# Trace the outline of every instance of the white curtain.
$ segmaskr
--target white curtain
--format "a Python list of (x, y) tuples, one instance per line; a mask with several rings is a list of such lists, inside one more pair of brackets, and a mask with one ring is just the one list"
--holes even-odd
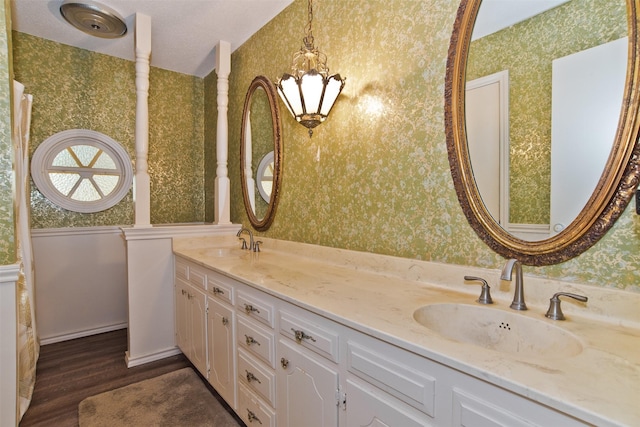
[(24, 94), (24, 85), (14, 80), (14, 108), (13, 141), (15, 157), (15, 181), (16, 245), (17, 259), (20, 264), (20, 271), (17, 290), (18, 334), (17, 338), (18, 354), (18, 395), (19, 417), (20, 420), (30, 404), (35, 382), (36, 364), (39, 354), (39, 344), (36, 333), (33, 253), (31, 241), (30, 222), (29, 147), (29, 133), (31, 117), (32, 95)]

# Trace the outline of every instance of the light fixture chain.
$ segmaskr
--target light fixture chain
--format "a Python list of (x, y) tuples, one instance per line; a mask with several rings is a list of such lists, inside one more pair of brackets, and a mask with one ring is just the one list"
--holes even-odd
[(308, 21), (306, 29), (306, 36), (304, 40), (307, 49), (312, 49), (314, 45), (314, 39), (312, 31), (313, 9), (313, 0), (308, 0)]

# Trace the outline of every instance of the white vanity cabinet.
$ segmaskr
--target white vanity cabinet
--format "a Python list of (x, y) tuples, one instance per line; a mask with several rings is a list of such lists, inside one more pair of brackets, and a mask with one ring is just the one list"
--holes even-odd
[(584, 427), (594, 425), (574, 418), (548, 407), (458, 371), (451, 370), (450, 374), (446, 379), (446, 387), (449, 397), (447, 404), (442, 410), (451, 409), (442, 415), (451, 415), (451, 420), (445, 419), (450, 426), (526, 427), (536, 426), (543, 427), (551, 426), (574, 427)]
[(279, 311), (279, 325), (280, 335), (277, 356), (279, 363), (277, 375), (277, 413), (279, 426), (286, 427), (306, 426), (311, 427), (338, 426), (339, 408), (344, 408), (339, 385), (340, 374), (339, 361), (339, 335), (332, 322), (291, 306), (286, 306)]
[(231, 280), (213, 272), (207, 270), (207, 340), (209, 373), (208, 378), (209, 382), (217, 391), (231, 406), (235, 407), (236, 390), (235, 383), (235, 334), (235, 311), (233, 307), (235, 292), (235, 288)]
[(189, 271), (189, 267), (183, 264), (180, 269), (175, 270), (182, 272), (177, 274), (175, 285), (175, 319), (176, 343), (181, 350), (189, 359), (202, 375), (207, 376), (206, 298), (204, 276), (197, 271)]
[(349, 329), (345, 334), (345, 367), (347, 372), (346, 385), (347, 402), (346, 425), (350, 427), (375, 425), (380, 426), (435, 426), (437, 385), (436, 376), (442, 373), (442, 367), (415, 354)]
[(589, 425), (538, 403), (454, 369), (388, 343), (348, 329), (345, 333), (347, 378), (346, 383), (347, 404), (346, 423), (347, 427), (366, 426), (400, 426), (511, 427), (554, 426), (573, 427)]
[(248, 426), (294, 427), (427, 426), (505, 427), (558, 426), (568, 427), (589, 425), (549, 407), (406, 349), (348, 326), (339, 319), (330, 319), (263, 291), (176, 256), (175, 288), (176, 304), (176, 342), (185, 354)]
[(276, 338), (274, 329), (275, 323), (276, 299), (262, 292), (244, 286), (238, 291), (236, 300), (237, 322), (236, 328), (237, 358), (237, 380), (239, 391), (237, 413), (246, 425), (276, 426), (281, 424), (276, 422), (276, 379), (274, 370), (276, 361)]

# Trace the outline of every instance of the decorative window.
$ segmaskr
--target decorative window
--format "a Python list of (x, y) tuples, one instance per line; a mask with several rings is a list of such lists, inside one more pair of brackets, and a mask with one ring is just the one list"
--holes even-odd
[(132, 185), (133, 171), (129, 156), (119, 143), (104, 134), (94, 131), (82, 129), (73, 129), (60, 132), (49, 137), (39, 145), (33, 156), (31, 164), (31, 174), (35, 184), (45, 197), (57, 205), (67, 210), (86, 213), (103, 211), (113, 206), (125, 197)]

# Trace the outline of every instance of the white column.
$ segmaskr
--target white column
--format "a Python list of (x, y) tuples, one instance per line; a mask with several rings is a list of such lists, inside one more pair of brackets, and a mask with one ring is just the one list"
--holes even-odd
[(135, 22), (135, 52), (136, 62), (135, 66), (136, 72), (136, 113), (135, 146), (136, 151), (134, 189), (135, 227), (150, 227), (150, 178), (148, 172), (149, 126), (149, 110), (148, 106), (150, 61), (151, 49), (151, 21), (149, 16), (136, 13)]
[(216, 141), (217, 163), (215, 183), (215, 191), (214, 222), (217, 224), (230, 224), (230, 181), (228, 175), (228, 120), (227, 116), (228, 108), (228, 97), (229, 83), (228, 79), (230, 72), (231, 65), (230, 58), (230, 43), (225, 41), (220, 41), (216, 47), (217, 96), (217, 106), (218, 110), (217, 121), (217, 134)]

